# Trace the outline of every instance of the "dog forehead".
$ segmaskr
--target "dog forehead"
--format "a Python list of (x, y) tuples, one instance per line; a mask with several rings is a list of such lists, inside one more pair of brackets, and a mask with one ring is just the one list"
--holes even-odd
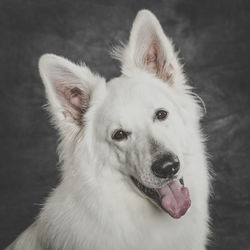
[(137, 122), (139, 125), (144, 120), (151, 119), (156, 110), (163, 109), (170, 110), (172, 106), (171, 96), (172, 94), (171, 87), (165, 83), (148, 74), (144, 76), (141, 74), (135, 77), (122, 76), (113, 79), (106, 83), (106, 87), (105, 96), (102, 100), (99, 107), (96, 111), (97, 118), (103, 123), (111, 125), (112, 124), (117, 127), (127, 127), (136, 126)]
[(128, 131), (133, 131), (137, 130), (146, 132), (150, 127), (151, 122), (154, 117), (156, 111), (160, 109), (164, 109), (170, 112), (172, 112), (174, 106), (174, 102), (172, 96), (174, 92), (168, 84), (161, 81), (150, 76), (148, 77), (132, 77), (120, 76), (122, 77), (115, 78), (106, 83), (105, 95), (100, 104), (94, 113), (97, 120), (98, 128), (102, 128), (108, 131), (107, 134), (109, 134), (116, 129), (121, 128)]
[(152, 77), (148, 77), (143, 76), (139, 77), (132, 77), (120, 76), (122, 77), (112, 79), (107, 85), (108, 93), (108, 100), (112, 102), (119, 103), (121, 102), (124, 105), (144, 105), (156, 103), (162, 99), (166, 99), (167, 91), (167, 85), (158, 80)]
[(164, 108), (168, 109), (168, 107), (172, 106), (169, 96), (171, 96), (171, 91), (167, 85), (167, 84), (159, 80), (159, 81), (153, 77), (132, 77), (120, 76), (122, 77), (115, 78), (108, 82), (106, 86), (106, 92), (105, 97), (97, 112), (97, 116), (100, 121), (105, 121), (105, 124), (113, 125), (115, 127), (128, 127), (136, 126), (137, 122), (140, 125), (142, 120), (147, 119), (151, 119), (153, 115), (157, 109)]

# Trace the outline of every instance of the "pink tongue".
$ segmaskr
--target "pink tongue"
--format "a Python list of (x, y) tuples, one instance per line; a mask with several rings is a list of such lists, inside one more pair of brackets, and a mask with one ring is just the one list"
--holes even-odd
[(174, 218), (179, 218), (184, 215), (190, 206), (191, 204), (190, 198), (189, 196), (189, 192), (188, 188), (182, 186), (181, 183), (177, 180), (175, 180), (159, 189), (159, 192), (161, 196), (161, 204), (164, 209)]

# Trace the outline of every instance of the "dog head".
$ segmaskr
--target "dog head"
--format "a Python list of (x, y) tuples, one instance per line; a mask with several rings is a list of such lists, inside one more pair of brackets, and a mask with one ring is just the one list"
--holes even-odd
[[(192, 140), (192, 131), (190, 127), (198, 126), (197, 105), (189, 93), (190, 88), (185, 84), (185, 78), (171, 42), (165, 35), (161, 26), (155, 16), (147, 10), (139, 12), (133, 24), (128, 45), (121, 49), (115, 50), (114, 54), (121, 62), (122, 75), (106, 83), (102, 77), (94, 74), (84, 65), (76, 65), (65, 59), (54, 55), (45, 55), (41, 57), (39, 64), (40, 73), (45, 86), (50, 108), (54, 121), (62, 136), (62, 140), (70, 143), (64, 143), (63, 153), (70, 155), (72, 159), (88, 153), (88, 158), (97, 161), (99, 173), (108, 169), (119, 173), (130, 181), (137, 191), (175, 218), (184, 215), (190, 205), (189, 191), (184, 185), (183, 176), (185, 180), (185, 155)], [(77, 156), (74, 150), (75, 145), (84, 145), (85, 147), (78, 147)]]

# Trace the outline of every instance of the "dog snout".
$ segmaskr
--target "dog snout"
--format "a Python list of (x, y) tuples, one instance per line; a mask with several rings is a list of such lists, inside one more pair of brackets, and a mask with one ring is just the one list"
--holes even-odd
[(174, 176), (179, 170), (180, 168), (180, 164), (179, 160), (177, 156), (173, 154), (166, 154), (162, 156), (154, 161), (151, 167), (151, 169), (154, 175), (160, 178), (170, 178)]

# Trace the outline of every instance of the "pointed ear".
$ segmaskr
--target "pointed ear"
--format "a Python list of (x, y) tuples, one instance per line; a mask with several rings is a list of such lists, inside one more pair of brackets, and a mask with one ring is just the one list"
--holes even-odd
[(69, 125), (75, 127), (79, 127), (83, 125), (83, 116), (88, 109), (92, 93), (98, 81), (102, 81), (103, 79), (95, 75), (85, 66), (80, 66), (75, 64), (64, 58), (51, 54), (44, 54), (39, 61), (39, 69), (41, 77), (45, 86), (46, 93), (49, 103), (50, 110), (57, 126), (60, 128)]
[(135, 67), (145, 70), (156, 75), (157, 77), (170, 84), (173, 84), (182, 75), (182, 71), (175, 52), (171, 42), (166, 36), (158, 20), (150, 11), (146, 10), (142, 10), (138, 12), (138, 13), (134, 21), (130, 35), (129, 42), (127, 46), (122, 54), (121, 58), (122, 64), (122, 69), (123, 73), (127, 73)]

